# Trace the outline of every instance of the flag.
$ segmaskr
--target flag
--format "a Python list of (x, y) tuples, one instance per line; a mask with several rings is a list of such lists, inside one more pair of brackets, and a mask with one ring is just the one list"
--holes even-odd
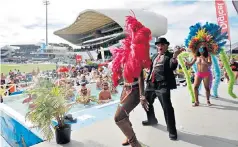
[(105, 59), (104, 48), (102, 47), (100, 47), (102, 58), (103, 61), (105, 61)]
[(41, 50), (40, 48), (41, 53), (44, 53), (44, 51), (46, 48), (46, 44), (45, 43), (41, 43)]
[(76, 62), (77, 63), (78, 63), (82, 61), (82, 56), (81, 55), (77, 55), (75, 56)]
[(230, 41), (230, 32), (228, 19), (228, 15), (227, 8), (225, 0), (215, 0), (216, 13), (217, 17), (217, 21), (219, 26), (222, 27), (222, 33), (223, 33), (227, 32), (228, 34), (228, 38)]

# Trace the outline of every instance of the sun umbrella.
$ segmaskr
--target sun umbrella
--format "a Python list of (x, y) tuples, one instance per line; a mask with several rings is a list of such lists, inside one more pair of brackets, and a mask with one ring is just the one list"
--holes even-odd
[(69, 72), (69, 69), (66, 67), (64, 66), (59, 68), (58, 67), (57, 72)]
[(109, 63), (109, 61), (106, 61), (106, 62), (98, 64), (98, 67), (107, 66)]

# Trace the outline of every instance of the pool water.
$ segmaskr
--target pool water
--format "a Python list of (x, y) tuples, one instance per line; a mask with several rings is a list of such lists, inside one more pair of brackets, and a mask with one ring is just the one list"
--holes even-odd
[(24, 117), (27, 112), (28, 112), (29, 108), (28, 110), (29, 105), (25, 103), (25, 104), (22, 103), (25, 98), (26, 100), (27, 95), (25, 94), (19, 94), (21, 95), (17, 95), (9, 96), (5, 98), (3, 98), (4, 102), (3, 103), (15, 110), (17, 112), (23, 115)]
[[(43, 137), (39, 130), (35, 128), (28, 128), (32, 125), (25, 121), (24, 117), (29, 110), (29, 104), (25, 104), (21, 103), (28, 97), (26, 94), (19, 94), (21, 95), (16, 95), (4, 97), (4, 103), (8, 106), (5, 112), (12, 112), (8, 114), (14, 114), (14, 118), (10, 115), (6, 114), (1, 111), (0, 118), (5, 121), (0, 122), (8, 122), (2, 124), (1, 131), (0, 136), (4, 136), (6, 139), (5, 143), (0, 145), (4, 147), (15, 146), (14, 142), (23, 147), (25, 143), (29, 146), (36, 144), (43, 141), (42, 138)], [(79, 104), (75, 104), (69, 113), (72, 114), (73, 118), (77, 118), (77, 122), (71, 124), (72, 130), (76, 130), (85, 127), (102, 120), (112, 117), (115, 113), (122, 89), (119, 85), (117, 88), (118, 93), (111, 96), (113, 101), (105, 104), (99, 104), (91, 102), (87, 105)], [(96, 84), (88, 84), (87, 87), (91, 89), (91, 95), (98, 97), (100, 90), (96, 90)], [(53, 120), (52, 122), (55, 126), (58, 123)], [(1, 137), (0, 140), (2, 142), (5, 140)], [(74, 87), (79, 90), (80, 87)], [(15, 110), (16, 112), (12, 111)], [(19, 114), (15, 113), (18, 112)]]
[[(10, 96), (4, 99), (4, 104), (8, 105), (10, 107), (18, 112), (22, 115), (25, 116), (26, 114), (29, 110), (29, 104), (25, 103), (25, 104), (22, 103), (25, 98), (26, 100), (27, 96), (26, 94), (20, 94), (22, 95), (18, 95)], [(81, 111), (83, 111), (85, 109), (100, 105), (100, 104), (95, 103), (91, 102), (87, 105), (80, 104), (76, 104), (71, 108), (70, 113)], [(96, 89), (96, 84), (88, 84), (87, 87), (91, 89), (91, 95), (94, 96), (98, 97), (100, 90)], [(122, 91), (122, 87), (120, 86), (118, 86), (117, 89), (118, 93), (112, 95), (112, 101), (119, 100), (121, 91)], [(79, 89), (79, 87), (76, 87), (76, 89)], [(77, 93), (76, 91), (75, 93)]]

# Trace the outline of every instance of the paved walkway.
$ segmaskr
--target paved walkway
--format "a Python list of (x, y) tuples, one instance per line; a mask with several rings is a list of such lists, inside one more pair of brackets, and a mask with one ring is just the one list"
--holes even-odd
[(3, 147), (11, 147), (5, 140), (0, 134), (0, 146)]
[[(187, 88), (178, 88), (177, 90), (173, 90), (172, 95), (172, 100), (175, 111), (178, 133), (178, 141), (170, 141), (168, 137), (168, 133), (166, 132), (165, 123), (161, 107), (158, 101), (154, 102), (156, 114), (160, 124), (155, 127), (143, 127), (140, 122), (146, 118), (145, 113), (140, 105), (131, 113), (131, 120), (138, 138), (144, 145), (151, 147), (199, 147), (238, 147), (238, 99), (231, 98), (227, 93), (227, 84), (221, 84), (219, 90), (220, 98), (215, 99), (211, 99), (211, 101), (214, 105), (210, 107), (205, 106), (206, 101), (202, 93), (200, 97), (201, 106), (196, 108), (192, 107)], [(50, 142), (44, 142), (34, 146), (36, 147), (58, 147), (62, 146), (71, 147), (121, 147), (121, 143), (125, 138), (114, 122), (112, 113), (110, 113), (110, 117), (101, 120), (72, 132), (71, 143), (64, 145), (57, 145), (54, 141)], [(238, 94), (238, 86), (234, 86), (237, 96)]]

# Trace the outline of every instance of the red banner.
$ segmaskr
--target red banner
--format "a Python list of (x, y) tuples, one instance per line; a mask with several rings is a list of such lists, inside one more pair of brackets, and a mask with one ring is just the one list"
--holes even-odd
[(82, 61), (82, 56), (81, 55), (77, 55), (75, 56), (76, 62), (77, 63), (78, 63)]
[(222, 31), (223, 33), (226, 32), (228, 33), (228, 38), (230, 41), (230, 34), (228, 18), (227, 6), (226, 5), (225, 0), (215, 0), (215, 2), (216, 12), (218, 25), (222, 27)]

